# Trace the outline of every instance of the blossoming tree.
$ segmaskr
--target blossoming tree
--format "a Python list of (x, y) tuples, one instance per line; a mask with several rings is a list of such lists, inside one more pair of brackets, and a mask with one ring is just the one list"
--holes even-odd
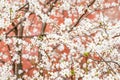
[(89, 80), (120, 80), (120, 20), (120, 0), (0, 0), (0, 80)]

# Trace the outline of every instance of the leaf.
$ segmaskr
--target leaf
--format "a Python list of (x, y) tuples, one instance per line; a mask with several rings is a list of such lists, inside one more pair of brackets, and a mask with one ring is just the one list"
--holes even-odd
[(98, 76), (98, 73), (96, 73), (95, 76)]
[(107, 73), (110, 74), (111, 72), (110, 68), (109, 70), (108, 68)]
[(61, 60), (61, 62), (64, 62), (64, 60)]
[(17, 15), (17, 18), (19, 18), (23, 15), (19, 14), (21, 15)]
[(11, 7), (10, 10), (10, 14), (14, 12), (13, 11)]
[(73, 70), (71, 70), (71, 75), (74, 75), (75, 73), (75, 71)]
[(84, 52), (83, 56), (84, 55), (86, 57), (90, 56), (89, 55), (89, 52)]
[(38, 40), (43, 40), (43, 36), (40, 35), (38, 38)]
[(83, 71), (88, 72), (88, 68), (87, 67), (83, 69), (85, 70)]
[(61, 5), (60, 1), (59, 3), (58, 1), (58, 7), (62, 6)]
[(102, 22), (99, 23), (101, 27), (103, 24)]

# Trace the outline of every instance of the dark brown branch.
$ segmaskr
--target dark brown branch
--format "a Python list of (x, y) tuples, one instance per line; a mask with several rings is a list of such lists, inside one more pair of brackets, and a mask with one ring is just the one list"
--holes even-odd
[(120, 64), (114, 61), (105, 61), (109, 63), (113, 63), (119, 66), (120, 68)]
[(18, 23), (17, 24), (16, 26), (13, 21), (12, 24), (14, 27), (7, 32), (6, 35), (7, 38), (7, 35), (17, 28), (18, 26), (19, 25), (24, 21), (27, 19), (25, 18)]
[(42, 25), (41, 34), (39, 35), (44, 35), (44, 34), (46, 27), (46, 23), (42, 23)]
[(113, 6), (107, 7), (100, 9), (96, 8), (98, 9), (95, 9), (91, 12), (87, 14), (86, 14), (85, 18), (86, 17), (93, 13), (93, 12), (105, 10), (112, 8), (119, 7), (120, 5), (116, 5), (118, 6)]
[[(22, 26), (23, 21), (25, 21), (26, 20), (26, 18), (24, 18), (19, 22), (15, 26), (14, 22), (12, 22), (12, 26), (14, 27), (6, 33), (6, 38), (10, 32), (12, 32), (14, 30), (15, 35), (17, 38), (22, 39), (22, 36), (23, 36), (23, 29), (24, 29), (24, 26)], [(19, 70), (22, 70), (22, 49), (18, 51), (17, 51), (17, 54), (19, 55), (20, 58), (20, 63), (16, 63), (16, 61), (15, 62), (13, 62), (13, 70), (15, 75), (16, 75), (17, 78), (15, 79), (22, 78), (23, 75), (23, 73), (19, 74)], [(22, 7), (18, 11), (22, 10), (24, 8), (25, 10), (24, 10), (25, 13), (29, 10), (29, 4), (27, 3)], [(18, 44), (18, 42), (16, 43), (16, 47), (19, 47), (20, 46), (20, 44)], [(28, 7), (26, 8), (26, 6), (28, 5)], [(20, 27), (19, 25), (21, 25)], [(22, 46), (22, 43), (21, 46)], [(19, 27), (18, 27), (19, 26)]]
[(18, 11), (19, 11), (26, 7), (27, 5), (29, 8), (29, 3), (26, 3), (26, 4), (22, 6), (22, 7), (17, 10)]
[(19, 31), (19, 38), (21, 39), (22, 38), (24, 26), (21, 25)]
[[(20, 63), (16, 64), (18, 63), (14, 63), (17, 65), (15, 67), (17, 68), (16, 72), (15, 72), (17, 76), (17, 78), (22, 78), (23, 74), (24, 73), (19, 74), (18, 71), (21, 70), (22, 70), (22, 49), (19, 51), (17, 51), (18, 56), (19, 54), (20, 59)], [(23, 27), (21, 23), (21, 27), (20, 25), (18, 33), (17, 35), (21, 36), (17, 38), (22, 39), (24, 26)], [(17, 41), (16, 46), (19, 47), (20, 46)], [(22, 44), (21, 43), (21, 45), (22, 45)]]
[[(46, 14), (49, 16), (49, 14), (47, 13), (51, 12), (54, 6), (57, 2), (59, 0), (55, 0), (51, 5), (50, 3), (50, 8), (48, 10)], [(46, 22), (43, 22), (42, 24), (41, 35), (45, 35), (44, 34), (46, 28), (46, 24), (47, 26)]]
[(50, 0), (45, 3), (47, 4), (51, 4), (49, 3), (53, 0)]
[(101, 58), (103, 62), (105, 62), (107, 66), (111, 69), (114, 74), (116, 74), (116, 72), (114, 70), (108, 63), (99, 53), (97, 53), (100, 58)]
[[(18, 65), (14, 60), (13, 65), (13, 70), (15, 75), (17, 76), (18, 74)], [(18, 25), (16, 26), (13, 22), (12, 24), (14, 27), (14, 29), (9, 30), (12, 31), (14, 30), (15, 35), (18, 35), (18, 27), (17, 29)], [(16, 46), (18, 46), (17, 43)], [(9, 34), (9, 33), (8, 32), (8, 34)], [(7, 34), (6, 35), (7, 37)]]
[(12, 38), (16, 37), (17, 39), (17, 37), (28, 38), (38, 37), (40, 34), (39, 35), (35, 35), (29, 36), (7, 36), (7, 38)]
[(90, 8), (89, 7), (94, 4), (96, 0), (94, 0), (86, 7)]
[(120, 34), (113, 36), (112, 38), (120, 37)]
[[(16, 26), (14, 22), (12, 22), (12, 26), (14, 26), (14, 28), (13, 28), (9, 31), (6, 33), (6, 37), (10, 32), (12, 32), (14, 29), (15, 35), (18, 35), (18, 28), (17, 30), (18, 25), (22, 23), (25, 19), (25, 18), (18, 23), (17, 24)], [(29, 7), (29, 3), (27, 3), (19, 9), (18, 10), (18, 11), (22, 9), (28, 5), (28, 9)]]
[[(23, 70), (22, 63), (22, 49), (18, 51), (17, 52), (20, 58), (20, 63), (17, 64), (17, 78), (22, 78), (22, 77), (24, 73), (19, 74), (18, 71), (19, 70)], [(22, 39), (23, 38), (23, 34), (24, 26), (22, 24), (23, 21), (22, 21), (18, 29), (19, 31), (18, 30), (18, 35), (17, 35), (19, 39)], [(22, 43), (21, 45), (17, 43), (16, 44), (17, 47), (22, 46)], [(29, 10), (27, 10), (23, 12), (25, 12), (25, 13)]]
[[(114, 61), (105, 61), (108, 63), (113, 63), (119, 66), (120, 68), (120, 64)], [(92, 58), (90, 58), (91, 60), (99, 62), (105, 62), (102, 60), (96, 60)]]
[[(82, 18), (85, 16), (88, 11), (87, 8), (86, 8), (83, 14), (79, 17), (77, 21), (73, 26), (68, 32), (71, 32), (75, 26), (77, 26)], [(87, 6), (88, 8), (93, 5), (96, 0), (94, 0)]]
[(55, 0), (51, 5), (50, 3), (50, 8), (48, 9), (47, 14), (52, 11), (52, 10), (54, 6), (57, 2), (59, 0)]

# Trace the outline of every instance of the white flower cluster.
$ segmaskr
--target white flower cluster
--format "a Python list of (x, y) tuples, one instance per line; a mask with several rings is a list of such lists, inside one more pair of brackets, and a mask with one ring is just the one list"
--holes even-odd
[(66, 11), (70, 10), (70, 6), (71, 7), (69, 3), (68, 2), (63, 0), (64, 3), (61, 5), (61, 8), (64, 10), (68, 10)]
[[(90, 3), (89, 1), (80, 0), (67, 0), (58, 0), (57, 4), (60, 4), (58, 9), (57, 5), (54, 4), (53, 8), (53, 12), (51, 12), (47, 13), (48, 7), (48, 6), (50, 6), (45, 3), (50, 0), (26, 0), (29, 4), (29, 11), (25, 14), (25, 18), (28, 18), (23, 24), (25, 30), (23, 34), (27, 34), (21, 39), (15, 37), (11, 38), (7, 38), (3, 35), (4, 31), (3, 32), (0, 36), (0, 44), (3, 40), (7, 46), (10, 47), (8, 53), (10, 53), (11, 61), (16, 63), (19, 64), (22, 56), (23, 59), (25, 59), (29, 60), (33, 68), (34, 67), (38, 69), (34, 70), (33, 69), (33, 73), (32, 77), (28, 76), (30, 74), (24, 74), (23, 77), (24, 78), (28, 80), (61, 80), (65, 79), (66, 80), (73, 77), (77, 80), (81, 78), (84, 80), (114, 80), (114, 79), (118, 80), (120, 79), (119, 75), (119, 71), (120, 57), (120, 21), (116, 20), (110, 20), (108, 16), (102, 13), (104, 11), (98, 11), (100, 12), (95, 11), (95, 17), (93, 20), (89, 19), (86, 15), (88, 15), (89, 11), (88, 9), (92, 9), (90, 8), (86, 8), (87, 2)], [(0, 3), (0, 29), (8, 27), (11, 21), (11, 19), (14, 19), (17, 13), (16, 12), (20, 7), (24, 3), (20, 3), (16, 1), (12, 3), (8, 2), (8, 0), (1, 0)], [(12, 69), (12, 65), (6, 63), (1, 66), (0, 64), (0, 79), (3, 80), (14, 80), (15, 76), (11, 73)], [(38, 26), (41, 30), (42, 23), (47, 23), (47, 29), (49, 25), (53, 28), (51, 31), (46, 33), (45, 36), (36, 36), (30, 39), (26, 37), (33, 34), (34, 35), (32, 32), (36, 33), (40, 33), (38, 29), (39, 28), (33, 28)], [(101, 2), (102, 7), (97, 9), (103, 9), (104, 6), (108, 8), (111, 6), (116, 6), (117, 4), (113, 2), (112, 4), (107, 3), (106, 5), (102, 4), (105, 0), (101, 0), (99, 1), (97, 0), (91, 7), (96, 10), (96, 9), (100, 4)], [(29, 16), (31, 12), (35, 13), (36, 16), (38, 20), (34, 23), (35, 22), (32, 23), (29, 19)], [(0, 45), (1, 49), (0, 54), (0, 61), (3, 57), (3, 59), (7, 59), (9, 56), (5, 54), (3, 55), (4, 52), (1, 52), (5, 49), (1, 47), (2, 44)], [(56, 18), (57, 17), (64, 18), (61, 24), (57, 24), (57, 22), (60, 22), (59, 18)], [(68, 15), (69, 16), (64, 16), (61, 11), (67, 11)], [(19, 71), (18, 69), (18, 74), (20, 74), (24, 71), (20, 69)], [(87, 14), (84, 13), (84, 9), (85, 11), (88, 10)], [(83, 18), (79, 18), (81, 16), (81, 14), (83, 14)], [(79, 22), (75, 26), (73, 25), (77, 22)], [(31, 27), (32, 25), (32, 31), (29, 31)], [(55, 18), (51, 18), (51, 15), (55, 17)], [(21, 56), (17, 53), (21, 52)], [(39, 22), (38, 16), (40, 17), (40, 21)], [(82, 1), (84, 5), (81, 5)], [(22, 80), (22, 78), (21, 78), (17, 80)], [(61, 10), (59, 11), (57, 13), (57, 10)], [(51, 3), (55, 0), (51, 1)], [(80, 21), (78, 20), (76, 19), (80, 19)], [(21, 65), (25, 65), (27, 64), (23, 64)], [(117, 62), (118, 64), (114, 63)]]
[(2, 80), (6, 80), (10, 79), (10, 78), (14, 80), (16, 77), (11, 74), (13, 73), (9, 72), (12, 70), (12, 66), (10, 64), (6, 63), (2, 66), (0, 66), (0, 79)]
[[(7, 28), (10, 24), (12, 20), (16, 17), (17, 11), (20, 7), (21, 6), (24, 4), (20, 2), (19, 3), (16, 1), (12, 2), (7, 0), (0, 0), (0, 6), (1, 4), (0, 9), (0, 28)], [(3, 13), (4, 13), (4, 14), (3, 15)]]

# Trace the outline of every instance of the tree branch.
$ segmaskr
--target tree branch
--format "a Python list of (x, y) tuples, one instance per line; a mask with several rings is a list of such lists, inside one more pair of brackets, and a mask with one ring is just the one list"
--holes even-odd
[(81, 20), (86, 14), (88, 12), (87, 8), (88, 8), (93, 5), (96, 0), (93, 0), (87, 7), (84, 12), (77, 20), (77, 21), (73, 26), (68, 32), (68, 33), (72, 31), (74, 27), (78, 25)]
[[(51, 12), (54, 6), (57, 2), (59, 0), (55, 0), (54, 2), (50, 4), (50, 8), (48, 10), (46, 14), (49, 16), (49, 14), (47, 13)], [(42, 25), (41, 34), (39, 35), (44, 35), (44, 34), (46, 27), (47, 23), (46, 22), (42, 23)]]
[(17, 10), (18, 11), (19, 11), (26, 7), (27, 5), (29, 9), (29, 3), (26, 3), (26, 4), (22, 6), (22, 7)]
[[(120, 64), (114, 61), (104, 61), (108, 63), (113, 63), (119, 66), (120, 68)], [(104, 62), (103, 60), (96, 60), (92, 58), (89, 58), (93, 60), (93, 61)]]
[(13, 28), (9, 30), (6, 34), (6, 38), (9, 33), (10, 33), (19, 26), (22, 22), (26, 20), (26, 18), (25, 18), (23, 19), (18, 23), (15, 25), (13, 21), (12, 24), (12, 26), (15, 26)]
[(98, 56), (103, 60), (101, 61), (106, 63), (107, 66), (108, 64), (108, 66), (112, 71), (115, 75), (116, 73), (114, 70), (108, 63), (99, 53), (98, 54), (97, 52)]

